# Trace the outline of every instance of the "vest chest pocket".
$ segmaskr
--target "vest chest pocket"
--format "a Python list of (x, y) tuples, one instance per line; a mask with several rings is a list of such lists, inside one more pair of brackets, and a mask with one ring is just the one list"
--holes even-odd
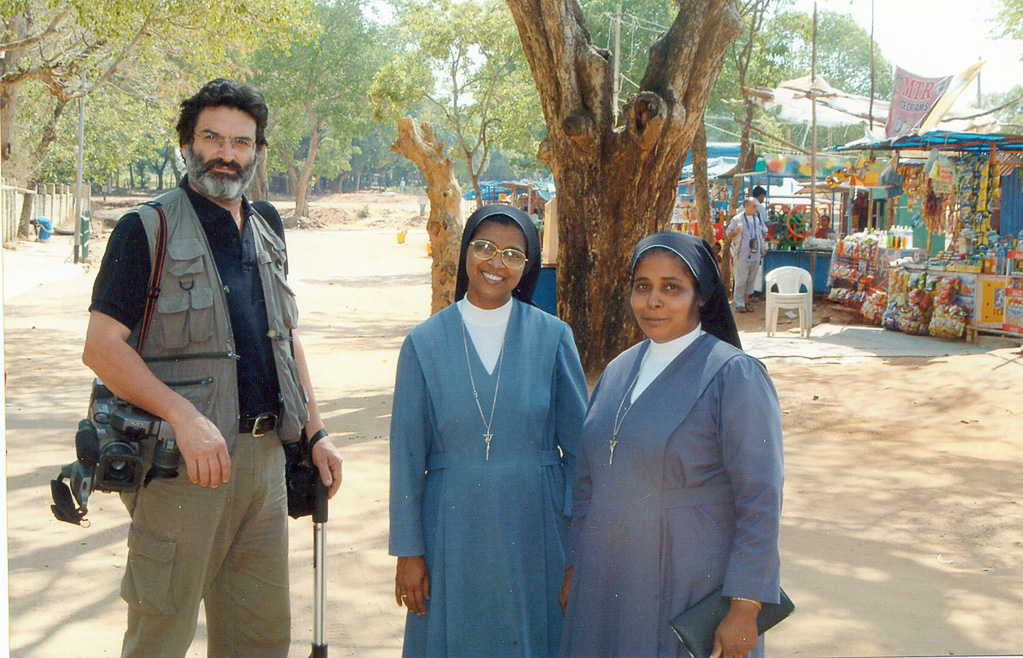
[(214, 328), (213, 293), (204, 261), (204, 245), (199, 238), (180, 238), (167, 243), (165, 270), (166, 275), (156, 306), (159, 331), (164, 347), (174, 349), (184, 348), (191, 343), (203, 343), (212, 337)]
[(204, 272), (205, 268), (203, 261), (204, 250), (201, 241), (196, 238), (180, 238), (167, 244), (166, 253), (168, 257), (165, 267), (168, 274), (175, 277), (194, 275)]
[[(275, 296), (279, 300), (281, 317), (285, 326), (291, 329), (297, 328), (298, 314), (298, 307), (294, 292), (286, 278), (283, 267), (283, 259), (275, 259), (268, 252), (260, 255), (260, 260), (265, 264), (265, 268), (270, 270), (274, 275), (270, 283), (274, 290)], [(273, 316), (272, 309), (268, 309)]]
[[(158, 332), (165, 348), (180, 349), (192, 343), (201, 343), (207, 341), (212, 337), (214, 328), (213, 291), (210, 287), (200, 285), (193, 280), (168, 281), (156, 302)], [(191, 288), (184, 288), (191, 283)]]

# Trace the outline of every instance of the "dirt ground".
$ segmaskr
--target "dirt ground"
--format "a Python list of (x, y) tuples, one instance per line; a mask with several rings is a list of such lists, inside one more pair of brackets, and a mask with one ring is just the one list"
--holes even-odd
[[(743, 338), (766, 363), (781, 397), (785, 423), (786, 481), (782, 534), (783, 585), (798, 607), (795, 615), (767, 635), (771, 656), (923, 656), (1016, 654), (1023, 648), (1023, 370), (1019, 344), (986, 339), (974, 345), (914, 337), (925, 349), (910, 358), (868, 348), (850, 356), (827, 357), (835, 341), (821, 324), (809, 340), (799, 344), (789, 319), (780, 339), (764, 338), (762, 302), (757, 313), (738, 316)], [(321, 205), (325, 228), (288, 231), (292, 281), (302, 309), (302, 335), (327, 428), (345, 457), (345, 485), (331, 504), (328, 531), (328, 637), (331, 655), (380, 658), (400, 655), (403, 615), (393, 602), (393, 559), (387, 555), (388, 428), (396, 355), (406, 332), (428, 316), (430, 296), (426, 233), (417, 225), (399, 245), (396, 230), (420, 215), (416, 196), (344, 195)], [(125, 564), (128, 517), (114, 494), (94, 493), (89, 502), (90, 529), (58, 523), (49, 512), (49, 480), (74, 457), (73, 434), (88, 401), (90, 374), (80, 360), (94, 267), (73, 269), (51, 278), (45, 273), (68, 266), (57, 247), (24, 242), (4, 252), (4, 327), (10, 630), (10, 655), (28, 658), (117, 656), (126, 612), (117, 590)], [(292, 548), (293, 658), (308, 656), (312, 622), (312, 530), (308, 520), (290, 522)], [(205, 626), (201, 620), (190, 656), (205, 656)], [(840, 314), (817, 306), (814, 321), (836, 323)], [(796, 352), (771, 349), (772, 344), (796, 345)], [(93, 258), (98, 259), (103, 242), (93, 242)]]

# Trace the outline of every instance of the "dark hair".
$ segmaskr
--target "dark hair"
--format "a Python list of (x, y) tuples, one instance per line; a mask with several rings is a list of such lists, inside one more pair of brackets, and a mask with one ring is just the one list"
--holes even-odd
[(250, 115), (256, 121), (256, 135), (255, 139), (257, 148), (266, 147), (265, 131), (268, 118), (268, 109), (263, 95), (253, 87), (224, 79), (216, 79), (207, 83), (194, 95), (181, 103), (181, 110), (176, 127), (179, 138), (179, 145), (185, 145), (191, 142), (199, 114), (204, 109), (211, 107), (228, 107), (240, 110)]
[(752, 193), (751, 193), (754, 198), (758, 198), (762, 195), (766, 197), (766, 191), (764, 187), (758, 185), (753, 188)]

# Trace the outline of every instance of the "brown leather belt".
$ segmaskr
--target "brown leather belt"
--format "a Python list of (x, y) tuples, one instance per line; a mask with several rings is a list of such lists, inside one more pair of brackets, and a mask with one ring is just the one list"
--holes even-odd
[(269, 432), (273, 431), (277, 428), (278, 418), (277, 414), (273, 413), (264, 413), (254, 417), (244, 418), (240, 418), (239, 423), (239, 434), (251, 434), (257, 437), (264, 435)]

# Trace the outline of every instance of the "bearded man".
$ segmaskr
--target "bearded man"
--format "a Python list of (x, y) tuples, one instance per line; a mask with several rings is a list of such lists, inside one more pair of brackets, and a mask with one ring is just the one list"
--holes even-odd
[[(218, 78), (182, 103), (176, 128), (187, 173), (177, 188), (127, 213), (112, 232), (94, 287), (83, 360), (115, 395), (163, 419), (172, 427), (187, 477), (157, 478), (121, 497), (131, 516), (128, 562), (120, 589), (129, 611), (121, 656), (184, 657), (194, 637), (200, 601), (205, 603), (209, 656), (287, 656), (290, 642), (287, 513), (283, 443), (298, 441), (303, 430), (329, 497), (340, 487), (343, 462), (326, 435), (296, 329), (298, 316), (293, 292), (286, 282), (287, 262), (283, 226), (278, 212), (268, 202), (249, 203), (244, 194), (266, 149), (267, 106), (261, 94), (251, 87)], [(148, 294), (157, 297), (143, 348), (139, 348)], [(150, 289), (153, 263), (162, 263), (158, 288)], [(165, 249), (158, 253), (161, 225), (166, 235)]]

